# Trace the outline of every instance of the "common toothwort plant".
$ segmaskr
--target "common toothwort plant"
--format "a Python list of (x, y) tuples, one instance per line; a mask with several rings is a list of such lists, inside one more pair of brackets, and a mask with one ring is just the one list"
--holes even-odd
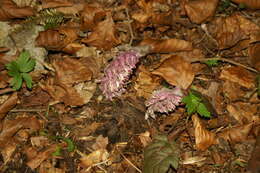
[(154, 91), (150, 99), (148, 99), (145, 103), (146, 107), (148, 107), (148, 108), (145, 115), (145, 119), (148, 119), (150, 115), (153, 118), (155, 118), (155, 112), (166, 113), (173, 111), (179, 104), (181, 101), (183, 95), (181, 89), (177, 87), (173, 89), (163, 88), (159, 90)]
[(138, 63), (141, 56), (141, 52), (140, 54), (139, 51), (135, 50), (131, 50), (120, 53), (105, 69), (103, 78), (100, 81), (100, 88), (107, 99), (111, 100), (115, 97), (117, 97), (121, 95), (126, 90), (125, 87), (127, 83), (134, 68), (135, 68), (137, 63)]

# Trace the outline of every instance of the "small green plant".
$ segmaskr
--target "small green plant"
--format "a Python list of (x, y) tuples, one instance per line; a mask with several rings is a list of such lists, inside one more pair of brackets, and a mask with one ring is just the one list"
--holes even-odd
[(217, 66), (218, 64), (218, 60), (207, 60), (209, 61), (205, 61), (204, 63), (211, 67), (213, 66)]
[(222, 11), (223, 11), (229, 7), (230, 7), (231, 3), (230, 0), (223, 0), (220, 4), (219, 10)]
[(11, 63), (6, 64), (6, 68), (8, 71), (8, 75), (12, 77), (14, 77), (13, 78), (10, 84), (14, 90), (18, 90), (21, 88), (23, 80), (25, 81), (27, 87), (31, 89), (32, 87), (32, 79), (30, 75), (29, 76), (29, 72), (33, 71), (34, 68), (36, 63), (35, 60), (30, 58), (30, 53), (27, 51), (22, 51), (17, 60), (13, 61), (9, 62)]
[(189, 92), (189, 94), (182, 99), (182, 102), (186, 104), (185, 107), (187, 109), (188, 115), (192, 115), (190, 114), (197, 112), (200, 116), (204, 117), (209, 118), (211, 117), (211, 113), (208, 111), (201, 98), (195, 95), (191, 92)]

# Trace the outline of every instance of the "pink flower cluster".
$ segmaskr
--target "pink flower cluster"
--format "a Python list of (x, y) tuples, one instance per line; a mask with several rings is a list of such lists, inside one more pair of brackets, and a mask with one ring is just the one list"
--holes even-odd
[(125, 87), (133, 70), (136, 66), (136, 65), (139, 61), (141, 55), (138, 51), (132, 50), (124, 52), (123, 52), (118, 55), (105, 69), (104, 71), (104, 75), (100, 82), (100, 88), (107, 99), (112, 100), (113, 97), (117, 97), (121, 95), (126, 90)]
[(159, 90), (153, 92), (151, 98), (146, 101), (145, 104), (148, 108), (145, 115), (145, 119), (148, 119), (150, 115), (153, 118), (155, 118), (155, 112), (166, 113), (167, 113), (174, 110), (179, 104), (181, 101), (183, 95), (181, 89), (177, 87), (173, 89), (163, 88)]

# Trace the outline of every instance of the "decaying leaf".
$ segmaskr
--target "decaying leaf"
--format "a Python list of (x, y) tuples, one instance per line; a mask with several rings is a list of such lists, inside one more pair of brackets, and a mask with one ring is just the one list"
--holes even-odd
[(253, 126), (253, 123), (249, 123), (247, 124), (238, 126), (234, 127), (233, 127), (222, 132), (218, 134), (218, 137), (220, 137), (232, 143), (242, 142), (246, 140)]
[(144, 39), (140, 44), (141, 46), (146, 45), (150, 46), (151, 48), (151, 52), (156, 53), (165, 53), (181, 51), (189, 51), (193, 49), (192, 44), (189, 42), (184, 40), (174, 39)]
[(98, 150), (97, 150), (87, 155), (82, 155), (81, 159), (80, 157), (81, 165), (86, 168), (93, 166), (93, 165), (103, 161), (106, 161), (108, 159), (109, 155), (109, 154), (106, 149), (100, 149)]
[(68, 7), (73, 5), (74, 4), (66, 0), (42, 0), (42, 6), (43, 10), (45, 8), (51, 8), (64, 7)]
[(169, 84), (180, 87), (184, 89), (187, 89), (191, 84), (193, 80), (195, 75), (192, 69), (192, 67), (190, 63), (186, 61), (181, 57), (179, 56), (174, 55), (169, 58), (163, 61), (161, 65), (156, 69), (153, 72), (152, 70), (152, 74), (158, 75), (164, 78)]
[(202, 124), (199, 119), (197, 115), (193, 115), (192, 118), (195, 134), (195, 136), (196, 148), (200, 150), (205, 150), (209, 147), (214, 144), (216, 144), (216, 135), (213, 133), (207, 130)]
[(210, 17), (214, 15), (217, 5), (219, 0), (197, 0), (193, 1), (190, 1), (184, 5), (185, 9), (188, 16), (192, 22), (199, 24), (203, 22)]
[(259, 72), (260, 70), (260, 43), (256, 43), (252, 45), (251, 45), (248, 50), (249, 58), (251, 65), (255, 67)]
[(255, 34), (256, 31), (259, 30), (259, 26), (258, 26), (249, 20), (240, 15), (236, 13), (228, 17), (223, 18), (219, 17), (212, 21), (209, 25), (209, 31), (216, 40), (218, 44), (219, 49), (222, 49), (229, 48), (235, 45), (240, 41), (245, 39), (249, 39), (252, 34)]
[(140, 134), (138, 137), (139, 138), (141, 143), (143, 147), (145, 147), (151, 143), (152, 141), (151, 137), (150, 136), (150, 132), (148, 131), (145, 132)]
[(239, 66), (233, 66), (231, 67), (227, 67), (222, 70), (219, 78), (221, 79), (230, 81), (238, 84), (248, 89), (251, 89), (255, 87), (255, 76), (251, 73), (245, 69)]
[(16, 105), (18, 101), (18, 97), (16, 92), (12, 94), (4, 103), (0, 105), (0, 120), (4, 118), (7, 113)]
[(106, 13), (100, 4), (96, 3), (92, 4), (86, 4), (84, 7), (84, 8), (81, 13), (81, 25), (82, 29), (87, 30), (93, 30), (99, 22), (103, 21), (102, 20), (106, 15)]
[(231, 0), (234, 2), (240, 4), (245, 4), (247, 7), (255, 9), (260, 9), (260, 1), (258, 0)]
[(61, 28), (54, 29), (50, 29), (45, 31), (41, 31), (36, 39), (37, 45), (45, 47), (46, 49), (53, 50), (61, 50), (71, 43), (77, 39), (77, 28), (69, 27), (59, 27)]
[(22, 7), (22, 8), (17, 6), (12, 0), (1, 0), (0, 5), (0, 21), (5, 21), (10, 19), (19, 18), (23, 18), (25, 17), (34, 15), (34, 10), (30, 7)]
[(101, 135), (99, 135), (96, 139), (95, 143), (92, 145), (92, 148), (93, 150), (106, 149), (106, 148), (108, 144), (108, 137), (104, 137)]
[(243, 90), (243, 86), (242, 88), (239, 84), (238, 86), (237, 83), (229, 81), (230, 80), (225, 80), (223, 84), (223, 94), (232, 101), (234, 101), (242, 98), (246, 95), (246, 91)]
[(176, 169), (178, 168), (179, 162), (179, 156), (180, 152), (177, 145), (174, 141), (168, 141), (167, 136), (161, 135), (163, 136), (157, 136), (152, 143), (145, 148), (144, 155), (144, 160), (143, 173), (166, 173), (170, 166), (171, 166)]
[[(121, 42), (117, 37), (116, 33), (115, 26), (114, 22), (110, 14), (108, 14), (106, 19), (105, 20), (100, 22), (93, 28), (93, 32), (90, 35), (90, 36), (81, 40), (84, 43), (88, 44), (88, 45), (96, 47), (100, 49), (109, 50), (113, 47), (117, 45)], [(104, 25), (107, 28), (105, 29), (104, 30)]]
[(147, 99), (148, 99), (154, 90), (159, 86), (160, 82), (160, 77), (153, 75), (147, 70), (146, 70), (144, 66), (141, 66), (137, 69), (140, 71), (137, 75), (137, 78), (134, 87), (137, 92), (137, 96), (146, 98)]

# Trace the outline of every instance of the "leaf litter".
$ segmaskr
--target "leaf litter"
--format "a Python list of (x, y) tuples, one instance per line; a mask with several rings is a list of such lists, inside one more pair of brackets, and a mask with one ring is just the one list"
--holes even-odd
[[(192, 0), (171, 0), (108, 1), (60, 0), (51, 1), (47, 0), (1, 0), (0, 5), (0, 146), (1, 151), (0, 168), (1, 172), (37, 172), (42, 173), (61, 172), (148, 172), (247, 172), (257, 173), (259, 162), (260, 89), (259, 26), (259, 2), (255, 0)], [(24, 57), (21, 62), (18, 57)]]

